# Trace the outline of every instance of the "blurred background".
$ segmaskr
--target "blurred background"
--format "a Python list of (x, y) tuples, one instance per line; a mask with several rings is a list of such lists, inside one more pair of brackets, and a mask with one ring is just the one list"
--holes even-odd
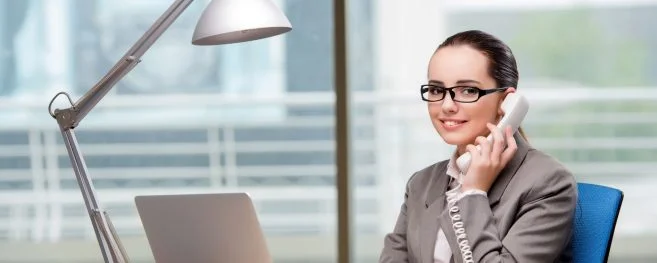
[[(657, 209), (653, 209), (657, 196), (657, 69), (657, 0), (534, 0), (483, 0), (399, 1), (349, 0), (347, 16), (348, 62), (351, 122), (350, 173), (353, 196), (353, 257), (355, 262), (376, 262), (384, 235), (392, 229), (402, 201), (405, 183), (411, 173), (450, 156), (453, 149), (442, 142), (428, 120), (425, 104), (420, 100), (419, 85), (425, 83), (427, 61), (438, 44), (451, 34), (468, 29), (480, 29), (498, 36), (514, 50), (521, 75), (519, 89), (533, 105), (523, 125), (533, 146), (554, 155), (575, 173), (578, 180), (621, 188), (626, 193), (611, 252), (611, 262), (657, 262)], [(154, 262), (133, 202), (135, 195), (176, 193), (248, 191), (253, 197), (275, 263), (337, 262), (334, 107), (333, 1), (324, 0), (276, 0), (294, 26), (290, 33), (269, 39), (227, 46), (197, 47), (189, 44), (194, 25), (208, 0), (196, 0), (143, 57), (143, 61), (93, 110), (76, 131), (101, 203), (109, 213), (133, 262)], [(59, 91), (66, 91), (78, 98), (94, 85), (173, 1), (157, 0), (0, 0), (0, 262), (55, 262), (80, 263), (103, 261), (55, 120), (46, 113), (49, 100)], [(55, 104), (61, 108), (68, 106), (62, 100)]]

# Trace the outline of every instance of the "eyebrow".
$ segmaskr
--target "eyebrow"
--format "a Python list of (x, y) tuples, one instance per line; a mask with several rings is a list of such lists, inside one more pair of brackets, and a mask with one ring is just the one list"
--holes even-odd
[[(458, 85), (469, 84), (474, 84), (472, 83), (478, 84), (482, 84), (478, 81), (469, 79), (462, 79), (464, 80), (459, 80), (455, 83)], [(445, 84), (441, 81), (435, 80), (429, 80), (429, 84), (443, 85)]]
[(472, 84), (470, 83), (482, 84), (479, 81), (467, 79), (465, 80), (460, 80), (455, 83), (460, 84)]

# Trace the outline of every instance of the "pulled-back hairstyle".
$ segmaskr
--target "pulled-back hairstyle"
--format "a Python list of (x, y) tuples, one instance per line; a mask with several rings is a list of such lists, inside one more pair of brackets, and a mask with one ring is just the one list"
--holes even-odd
[[(469, 30), (458, 33), (447, 38), (444, 42), (440, 44), (436, 51), (444, 47), (466, 45), (471, 47), (483, 53), (488, 58), (489, 62), (488, 73), (496, 82), (498, 88), (505, 87), (513, 87), (517, 89), (519, 77), (516, 61), (514, 56), (511, 50), (504, 42), (492, 35), (479, 30)], [(523, 138), (528, 140), (522, 128), (519, 128), (518, 131)]]

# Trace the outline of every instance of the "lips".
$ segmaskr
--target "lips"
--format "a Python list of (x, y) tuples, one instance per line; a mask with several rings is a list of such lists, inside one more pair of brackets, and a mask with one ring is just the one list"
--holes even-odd
[(460, 128), (461, 126), (467, 122), (467, 121), (462, 120), (446, 119), (442, 119), (440, 120), (444, 128), (448, 130), (452, 130)]
[(449, 120), (447, 121), (442, 121), (443, 124), (449, 127), (451, 127), (459, 125), (464, 123), (467, 121), (459, 121)]

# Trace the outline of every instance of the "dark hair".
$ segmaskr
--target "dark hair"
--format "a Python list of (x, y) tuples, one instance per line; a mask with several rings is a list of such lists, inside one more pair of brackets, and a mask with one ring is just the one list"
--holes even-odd
[[(492, 35), (479, 30), (468, 30), (453, 35), (446, 39), (436, 50), (436, 52), (443, 47), (465, 45), (469, 46), (482, 52), (489, 60), (489, 75), (496, 81), (497, 87), (512, 87), (517, 88), (519, 77), (516, 60), (510, 48), (504, 42)], [(521, 127), (517, 130), (526, 141), (527, 137)]]

